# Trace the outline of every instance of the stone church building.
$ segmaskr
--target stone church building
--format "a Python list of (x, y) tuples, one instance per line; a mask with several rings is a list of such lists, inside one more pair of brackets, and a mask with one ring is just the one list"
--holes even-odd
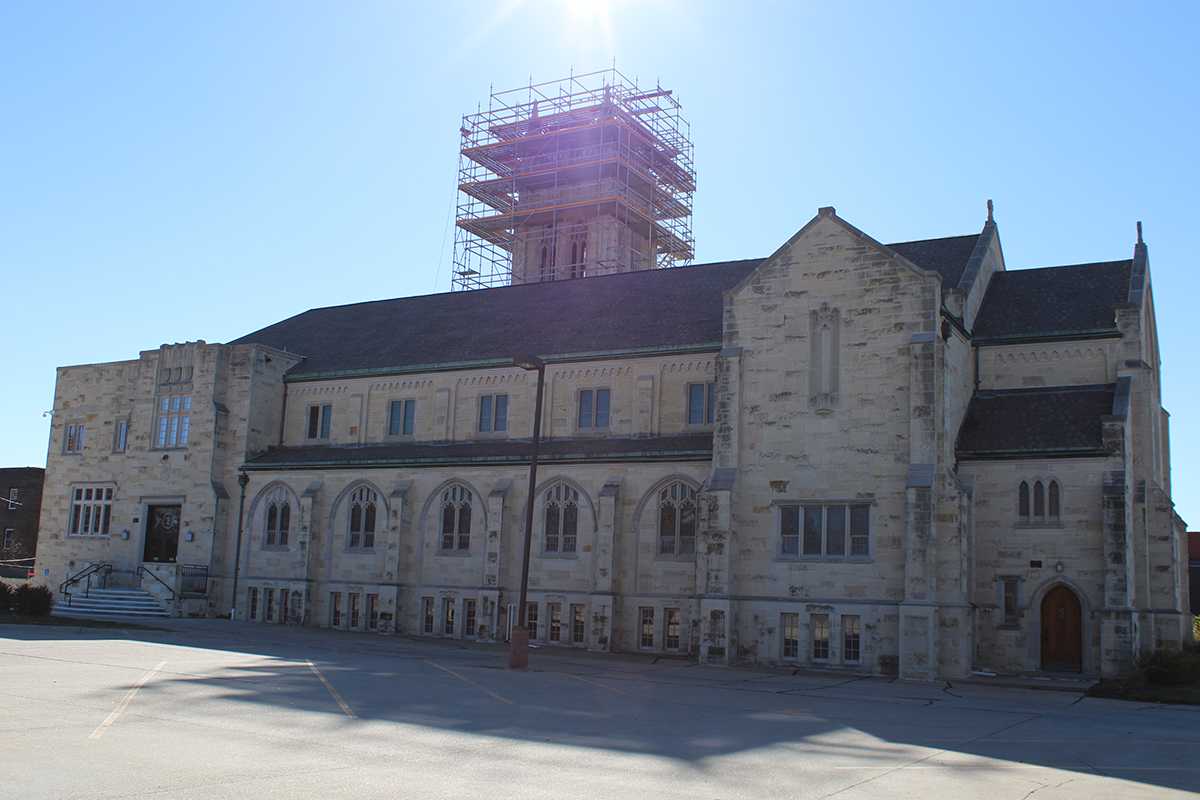
[[(527, 619), (533, 640), (560, 647), (684, 655), (713, 662), (785, 663), (920, 679), (961, 676), (977, 668), (1011, 673), (1063, 669), (1108, 676), (1129, 667), (1137, 653), (1191, 639), (1184, 526), (1172, 509), (1168, 417), (1161, 405), (1159, 351), (1146, 245), (1139, 230), (1131, 259), (1009, 272), (992, 212), (978, 234), (884, 245), (825, 208), (768, 258), (570, 278), (544, 269), (513, 286), (312, 309), (223, 345), (194, 341), (142, 351), (136, 359), (58, 369), (36, 574), (61, 595), (79, 590), (78, 574), (102, 571), (111, 586), (143, 587), (174, 613), (227, 615), (264, 624), (297, 624), (436, 637), (503, 639), (516, 620), (526, 503), (535, 503)], [(528, 352), (547, 362), (538, 488), (526, 495), (537, 373), (514, 366)]]

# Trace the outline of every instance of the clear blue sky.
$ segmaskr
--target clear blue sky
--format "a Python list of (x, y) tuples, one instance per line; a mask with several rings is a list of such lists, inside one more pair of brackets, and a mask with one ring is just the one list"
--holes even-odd
[(0, 465), (44, 465), (55, 366), (130, 358), (165, 341), (225, 341), (313, 306), (447, 290), (458, 126), (490, 90), (609, 66), (676, 90), (693, 125), (699, 186), (694, 222), (698, 262), (767, 255), (825, 204), (883, 242), (976, 232), (983, 222), (985, 198), (994, 198), (1008, 265), (1015, 268), (1130, 257), (1137, 218), (1145, 221), (1163, 350), (1167, 408), (1173, 413), (1174, 496), (1183, 517), (1200, 527), (1200, 387), (1192, 322), (1200, 279), (1192, 242), (1197, 222), (1200, 4), (966, 4), (708, 3), (644, 0), (458, 3), (163, 2), (81, 3), (0, 3), (0, 295), (5, 390), (0, 393)]

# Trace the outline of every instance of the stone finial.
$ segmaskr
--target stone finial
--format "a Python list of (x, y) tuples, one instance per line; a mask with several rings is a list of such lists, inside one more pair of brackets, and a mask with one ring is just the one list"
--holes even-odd
[(987, 212), (987, 223), (994, 223), (994, 205), (992, 199), (988, 199), (986, 202)]
[(1144, 244), (1143, 238), (1143, 234), (1142, 221), (1136, 221), (1137, 240), (1137, 244)]
[(832, 206), (827, 206), (825, 207), (819, 207), (818, 211), (818, 215), (823, 216), (832, 216), (836, 214), (836, 209)]

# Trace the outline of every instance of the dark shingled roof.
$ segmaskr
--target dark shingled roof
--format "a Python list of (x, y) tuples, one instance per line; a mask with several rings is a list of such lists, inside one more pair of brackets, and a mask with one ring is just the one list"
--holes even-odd
[(943, 289), (956, 288), (979, 237), (979, 233), (961, 236), (949, 237), (891, 244), (887, 246), (918, 266), (941, 274)]
[[(274, 447), (246, 461), (246, 469), (363, 467), (368, 466), (442, 466), (472, 464), (528, 464), (531, 445), (530, 440), (483, 440), (479, 441), (389, 443), (376, 445)], [(710, 460), (712, 450), (712, 433), (655, 437), (549, 439), (542, 442), (538, 461), (558, 463), (599, 460), (608, 462), (624, 460), (653, 461)]]
[(1127, 301), (1132, 260), (999, 272), (993, 275), (973, 330), (976, 340), (1043, 337), (1108, 332), (1116, 333), (1115, 307)]
[[(307, 357), (290, 376), (410, 369), (438, 365), (507, 360), (529, 349), (542, 356), (718, 346), (722, 340), (723, 295), (764, 260), (746, 260), (463, 292), (437, 294), (313, 309), (239, 338), (231, 344), (259, 343)], [(955, 285), (978, 237), (974, 235), (888, 245), (919, 266), (942, 273), (945, 284)]]
[(1102, 453), (1102, 417), (1112, 414), (1116, 384), (1067, 387), (982, 391), (973, 396), (958, 438), (957, 449), (960, 458), (1024, 457), (1042, 454), (1075, 455)]
[(763, 261), (756, 259), (470, 291), (420, 296), (313, 309), (235, 340), (232, 344), (260, 343), (308, 357), (293, 373), (341, 372), (506, 359), (530, 351), (543, 356), (659, 348), (668, 349), (720, 344), (722, 340), (723, 294)]

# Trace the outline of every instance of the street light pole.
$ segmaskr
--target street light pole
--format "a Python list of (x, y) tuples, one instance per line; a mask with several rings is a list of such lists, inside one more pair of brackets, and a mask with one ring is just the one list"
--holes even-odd
[(521, 581), (516, 624), (510, 634), (510, 648), (508, 665), (510, 669), (525, 669), (528, 665), (528, 652), (529, 632), (525, 624), (525, 615), (527, 596), (538, 460), (540, 447), (545, 362), (533, 355), (514, 359), (514, 365), (526, 370), (537, 372), (537, 382), (526, 508)]
[(238, 525), (237, 529), (232, 598), (230, 616), (231, 621), (236, 619), (236, 610), (241, 547), (242, 543), (244, 516), (244, 505), (246, 490), (249, 480), (248, 474), (244, 470), (239, 473), (237, 478), (240, 489)]

